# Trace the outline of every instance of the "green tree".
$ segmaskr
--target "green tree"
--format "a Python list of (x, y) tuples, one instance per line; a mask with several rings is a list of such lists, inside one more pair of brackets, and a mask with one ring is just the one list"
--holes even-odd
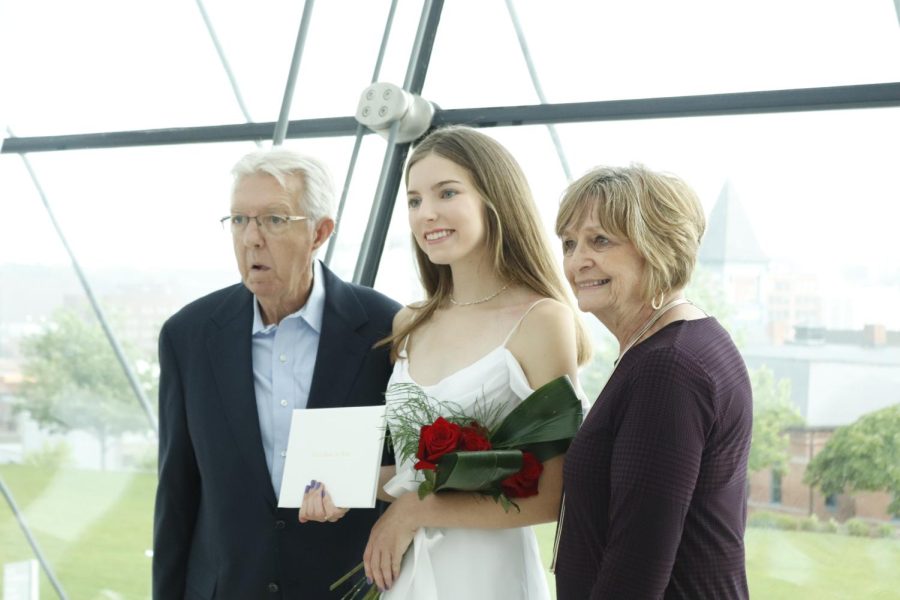
[(579, 378), (581, 384), (589, 402), (594, 402), (599, 395), (613, 370), (615, 360), (618, 356), (619, 346), (615, 338), (590, 314), (582, 315), (591, 333), (593, 348), (593, 356), (591, 362), (580, 371)]
[(708, 314), (715, 317), (725, 329), (731, 332), (730, 320), (732, 316), (732, 311), (727, 301), (720, 277), (716, 276), (708, 267), (698, 264), (693, 271), (690, 282), (684, 290), (685, 297), (702, 310)]
[(779, 474), (784, 474), (787, 470), (789, 455), (788, 449), (789, 439), (786, 430), (790, 427), (803, 424), (803, 419), (790, 400), (790, 381), (786, 379), (775, 380), (773, 372), (764, 365), (750, 373), (751, 384), (753, 392), (753, 429), (748, 469), (753, 473), (769, 467)]
[[(126, 432), (146, 430), (147, 424), (146, 417), (141, 409), (108, 341), (98, 323), (92, 318), (84, 318), (75, 312), (63, 310), (56, 313), (43, 332), (22, 339), (21, 350), (24, 358), (23, 373), (25, 381), (15, 410), (25, 412), (42, 427), (50, 431), (63, 433), (73, 430), (87, 431), (99, 441), (101, 454), (101, 467), (105, 469), (109, 443), (114, 437)], [(144, 368), (137, 369), (144, 390), (151, 391), (155, 383), (154, 370), (148, 361), (141, 361)]]
[(864, 415), (852, 424), (837, 429), (820, 453), (816, 455), (807, 467), (804, 477), (806, 483), (820, 488), (823, 494), (830, 495), (850, 491), (886, 491), (894, 495), (888, 509), (893, 514), (900, 517), (900, 403), (887, 408)]

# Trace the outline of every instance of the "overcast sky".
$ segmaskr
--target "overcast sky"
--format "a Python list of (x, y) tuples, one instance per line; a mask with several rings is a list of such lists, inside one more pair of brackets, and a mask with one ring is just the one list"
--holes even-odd
[[(821, 0), (710, 2), (517, 2), (518, 12), (549, 102), (560, 102), (900, 81), (900, 29), (892, 0)], [(697, 189), (708, 211), (726, 180), (731, 180), (766, 253), (820, 272), (851, 263), (896, 272), (899, 253), (889, 244), (900, 216), (900, 184), (897, 179), (900, 109), (874, 110), (566, 125), (558, 129), (575, 176), (596, 164), (626, 164), (636, 161), (683, 176)], [(239, 122), (243, 120), (194, 3), (175, 0), (147, 3), (4, 0), (0, 17), (0, 55), (4, 56), (0, 116), (19, 136)], [(228, 236), (221, 233), (215, 220), (227, 211), (230, 166), (252, 143), (45, 153), (30, 156), (75, 251), (87, 268), (122, 266), (158, 269), (228, 265), (231, 260)], [(424, 95), (444, 108), (525, 104), (537, 102), (504, 2), (500, 0), (456, 0), (446, 3)], [(317, 2), (293, 104), (292, 118), (350, 115), (370, 77), (389, 2)], [(233, 0), (207, 6), (255, 121), (276, 119), (303, 3), (286, 0), (249, 4)], [(0, 241), (0, 263), (64, 264), (68, 262), (18, 156), (0, 156), (0, 193), (8, 222)], [(545, 127), (489, 131), (513, 150), (527, 172), (546, 219), (551, 221), (565, 181)], [(385, 145), (381, 138), (366, 137), (341, 232), (342, 264), (351, 265), (367, 220)], [(381, 79), (401, 83), (421, 2), (402, 0)], [(326, 159), (339, 183), (344, 180), (352, 139), (287, 142)], [(403, 213), (391, 234), (403, 237)]]

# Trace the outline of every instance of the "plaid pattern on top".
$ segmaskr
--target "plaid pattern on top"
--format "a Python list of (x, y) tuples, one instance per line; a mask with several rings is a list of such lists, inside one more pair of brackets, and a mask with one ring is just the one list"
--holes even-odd
[(627, 352), (591, 410), (565, 457), (566, 513), (556, 570), (558, 599), (741, 599), (749, 597), (745, 571), (743, 538), (747, 503), (747, 466), (752, 424), (752, 394), (746, 366), (728, 334), (713, 318), (674, 322)]

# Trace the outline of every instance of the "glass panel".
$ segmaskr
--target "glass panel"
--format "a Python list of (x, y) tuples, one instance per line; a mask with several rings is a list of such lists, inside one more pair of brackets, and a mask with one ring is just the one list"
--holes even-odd
[[(873, 83), (900, 80), (900, 31), (894, 3), (889, 0), (818, 2), (811, 0), (784, 2), (774, 0), (741, 4), (702, 0), (675, 3), (656, 0), (625, 2), (585, 2), (566, 0), (559, 2), (514, 2), (547, 101), (556, 103)], [(538, 102), (505, 3), (490, 2), (446, 2), (424, 95), (445, 108), (534, 104)]]
[[(156, 440), (106, 341), (19, 156), (0, 156), (0, 193), (13, 221), (0, 238), (0, 469), (1, 473), (69, 598), (149, 598), (151, 529), (156, 476)], [(34, 154), (29, 157), (58, 219), (152, 405), (156, 407), (157, 341), (160, 324), (187, 302), (238, 280), (229, 233), (216, 221), (228, 212), (232, 164), (255, 146), (243, 143)], [(342, 181), (352, 146), (352, 137), (294, 141), (285, 145), (321, 158)], [(0, 510), (0, 564), (30, 560), (33, 555), (10, 510)], [(377, 140), (361, 159), (373, 168), (361, 170), (354, 180), (362, 192), (348, 200), (348, 215), (366, 215), (384, 144)], [(346, 246), (335, 253), (336, 262), (352, 269), (362, 236), (346, 234)], [(40, 582), (43, 598), (55, 597), (48, 579)]]
[[(19, 136), (181, 126), (243, 121), (195, 4), (182, 2), (129, 3), (101, 0), (86, 6), (66, 3), (52, 5), (16, 0), (6, 3), (4, 18), (0, 24), (0, 54), (18, 59), (5, 61), (4, 85), (9, 122)], [(290, 53), (273, 56), (273, 62), (289, 60)], [(279, 36), (258, 37), (260, 44)]]
[[(900, 272), (889, 244), (898, 215), (894, 142), (900, 129), (900, 109), (565, 125), (558, 128), (575, 176), (596, 164), (638, 162), (677, 173), (697, 188), (711, 221), (690, 296), (730, 327), (755, 378), (757, 407), (793, 407), (774, 429), (779, 461), (753, 468), (747, 549), (753, 596), (881, 597), (898, 590), (895, 491), (810, 488), (803, 478), (821, 456), (835, 451), (843, 427), (896, 405), (900, 376)], [(0, 155), (0, 193), (9, 212), (0, 250), (0, 471), (70, 598), (148, 597), (150, 529), (155, 478), (155, 442), (99, 331), (63, 247), (18, 156)], [(900, 81), (897, 2), (758, 2), (743, 7), (707, 1), (596, 3), (517, 3), (518, 13), (549, 102), (562, 102)], [(236, 280), (229, 237), (215, 221), (227, 211), (231, 165), (253, 145), (244, 143), (35, 154), (30, 158), (68, 239), (154, 405), (156, 336), (163, 320), (186, 302)], [(7, 0), (0, 7), (0, 55), (3, 61), (0, 121), (23, 136), (243, 122), (243, 118), (196, 5), (182, 2), (129, 3), (53, 4)], [(446, 2), (424, 95), (444, 108), (529, 104), (538, 101), (505, 5), (472, 1)], [(317, 2), (291, 108), (292, 119), (350, 115), (372, 72), (390, 2)], [(208, 2), (207, 8), (254, 121), (277, 119), (304, 3), (278, 0), (248, 7), (243, 2)], [(351, 278), (377, 184), (386, 142), (373, 134), (364, 139), (331, 266), (345, 279)], [(543, 126), (489, 130), (515, 152), (532, 183), (549, 235), (565, 177)], [(406, 304), (422, 297), (414, 270), (401, 189), (376, 286)], [(402, 2), (380, 79), (402, 84), (422, 4)], [(596, 319), (585, 316), (597, 348), (595, 360), (582, 371), (582, 384), (593, 398), (602, 386), (618, 346)], [(353, 141), (346, 138), (287, 142), (326, 160), (340, 189)], [(0, 517), (0, 564), (29, 560), (33, 556), (9, 510)], [(72, 364), (82, 381), (88, 362), (112, 390), (103, 400), (87, 384), (73, 384)], [(550, 548), (553, 526), (538, 528), (544, 553)], [(41, 575), (41, 598), (54, 597), (49, 581)], [(36, 341), (51, 333), (58, 337), (42, 347)], [(63, 401), (37, 411), (48, 397)], [(25, 411), (12, 410), (25, 397)]]
[[(390, 6), (389, 0), (374, 2), (315, 2), (295, 87), (290, 118), (297, 119), (354, 115), (360, 92), (370, 83)], [(208, 2), (208, 9), (255, 121), (277, 120), (279, 113), (305, 2), (282, 1), (264, 4), (249, 11), (243, 2)], [(420, 9), (419, 3), (400, 2), (398, 6), (380, 79), (402, 84), (411, 46), (415, 35)], [(223, 104), (232, 98), (223, 96), (217, 100)]]
[[(387, 146), (386, 140), (377, 135), (368, 135), (363, 138), (362, 144), (347, 196), (346, 205), (335, 236), (337, 246), (329, 266), (336, 273), (346, 280), (352, 280), (358, 255), (371, 214), (371, 207), (376, 194), (384, 156)], [(346, 162), (333, 172), (339, 195), (345, 183)], [(352, 147), (352, 139), (347, 142)]]
[[(774, 458), (755, 464), (750, 481), (750, 516), (746, 539), (751, 595), (762, 597), (837, 597), (890, 595), (900, 581), (885, 565), (900, 558), (890, 489), (833, 493), (804, 482), (811, 459), (826, 451), (844, 453), (838, 464), (851, 463), (855, 441), (836, 450), (838, 433), (863, 417), (879, 419), (879, 435), (897, 435), (886, 410), (899, 405), (896, 391), (900, 385), (900, 271), (890, 243), (900, 210), (890, 199), (900, 194), (894, 171), (893, 133), (900, 131), (900, 109), (872, 110), (564, 125), (557, 127), (575, 177), (598, 164), (626, 165), (635, 162), (680, 175), (697, 190), (708, 216), (708, 228), (688, 296), (726, 325), (732, 333), (753, 376), (758, 433), (771, 423), (772, 439), (755, 442), (757, 451), (774, 448)], [(528, 176), (550, 236), (565, 180), (545, 127), (483, 129), (513, 151)], [(404, 200), (399, 196), (376, 287), (407, 304), (423, 296), (415, 276)], [(581, 371), (581, 382), (592, 399), (599, 393), (619, 346), (593, 315), (583, 315), (595, 340), (595, 360)], [(553, 527), (537, 528), (545, 553), (552, 542)], [(769, 409), (788, 406), (777, 419)], [(888, 453), (877, 460), (893, 460)]]
[[(4, 61), (4, 105), (9, 124), (21, 136), (190, 126), (245, 122), (198, 8), (194, 2), (123, 3), (107, 0), (92, 2), (89, 13), (81, 6), (66, 3), (52, 6), (53, 18), (47, 18), (47, 4), (13, 0), (4, 3), (4, 17), (0, 22), (0, 56), (25, 58)], [(359, 94), (370, 82), (390, 3), (386, 0), (375, 2), (320, 2), (315, 5), (298, 75), (291, 115), (292, 119), (354, 114)], [(275, 121), (278, 117), (305, 3), (281, 0), (262, 3), (249, 11), (244, 2), (205, 2), (206, 9), (253, 121)], [(400, 3), (382, 76), (402, 84), (419, 14), (418, 3)]]

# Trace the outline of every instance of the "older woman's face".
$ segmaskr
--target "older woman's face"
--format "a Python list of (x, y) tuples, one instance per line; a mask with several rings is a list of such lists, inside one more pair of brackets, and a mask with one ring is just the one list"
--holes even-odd
[(630, 241), (612, 235), (601, 227), (592, 213), (563, 232), (564, 270), (582, 311), (590, 312), (602, 320), (606, 317), (612, 318), (639, 309), (644, 302), (641, 296), (641, 284), (645, 267), (645, 261)]

